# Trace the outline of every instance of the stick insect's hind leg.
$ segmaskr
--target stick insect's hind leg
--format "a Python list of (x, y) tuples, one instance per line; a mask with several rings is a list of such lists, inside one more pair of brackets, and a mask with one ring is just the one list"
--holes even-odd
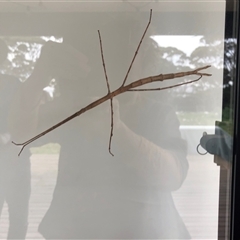
[[(100, 31), (98, 29), (98, 31), (100, 46), (102, 61), (105, 77), (108, 91), (108, 95), (109, 94), (111, 93), (110, 86), (108, 79), (106, 68), (105, 62), (104, 59), (102, 43)], [(113, 98), (110, 98), (111, 115), (111, 127), (109, 143), (109, 149), (108, 147), (109, 152), (113, 157), (114, 155), (111, 151), (111, 146), (113, 134), (113, 125), (114, 127), (113, 118), (113, 113), (114, 115), (113, 108)]]

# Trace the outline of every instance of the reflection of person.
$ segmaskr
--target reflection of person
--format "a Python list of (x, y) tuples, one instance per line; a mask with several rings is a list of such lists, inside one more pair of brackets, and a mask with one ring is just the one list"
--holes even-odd
[[(46, 239), (75, 239), (102, 238), (123, 239), (127, 238), (188, 239), (189, 235), (174, 205), (170, 192), (179, 188), (186, 176), (188, 166), (186, 158), (186, 149), (185, 142), (180, 138), (179, 125), (176, 116), (170, 106), (133, 93), (127, 93), (114, 102), (114, 135), (112, 149), (115, 156), (111, 156), (107, 150), (110, 128), (110, 114), (107, 103), (89, 111), (80, 117), (65, 125), (37, 141), (57, 141), (61, 146), (57, 181), (50, 207), (38, 228), (40, 232)], [(32, 94), (25, 91), (23, 103), (28, 103), (29, 108), (35, 111), (35, 115), (25, 114), (23, 124), (28, 117), (28, 126), (36, 126), (38, 121), (38, 131), (43, 130), (89, 103), (92, 97), (98, 97), (100, 84), (104, 86), (104, 80), (99, 83), (103, 72), (100, 58), (96, 58), (91, 48), (83, 50), (79, 44), (74, 45), (78, 50), (73, 51), (68, 45), (48, 43), (43, 49), (39, 60), (33, 73), (25, 87), (31, 86)], [(36, 105), (41, 91), (44, 86), (44, 81), (50, 76), (55, 76), (58, 81), (61, 96), (44, 105)], [(118, 46), (110, 52), (111, 60), (118, 58), (114, 70), (109, 66), (109, 76), (118, 77), (125, 69), (126, 56)], [(141, 73), (141, 61), (137, 60), (136, 67), (131, 77), (138, 78)], [(129, 39), (125, 34), (119, 41), (127, 49)], [(123, 25), (116, 26), (115, 22), (111, 31), (115, 29), (118, 33)], [(26, 133), (27, 127), (22, 134)]]
[[(30, 193), (30, 155), (28, 149), (19, 159), (16, 154), (17, 152), (11, 142), (12, 138), (11, 133), (8, 128), (8, 114), (12, 100), (17, 89), (21, 84), (19, 80), (11, 76), (0, 74), (0, 115), (1, 113), (0, 122), (0, 192), (0, 213), (3, 207), (4, 201), (8, 204), (9, 222), (8, 239), (25, 239), (28, 223), (28, 208)], [(1, 63), (6, 60), (8, 48), (2, 40), (0, 42), (0, 61)]]

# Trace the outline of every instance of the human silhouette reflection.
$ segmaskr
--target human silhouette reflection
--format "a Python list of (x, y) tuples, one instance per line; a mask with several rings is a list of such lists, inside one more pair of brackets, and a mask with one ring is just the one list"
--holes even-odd
[[(30, 153), (27, 148), (25, 152), (19, 159), (16, 154), (18, 150), (11, 144), (12, 134), (9, 128), (8, 116), (15, 93), (21, 84), (19, 80), (14, 77), (0, 73), (0, 146), (0, 214), (2, 210), (4, 202), (6, 201), (8, 207), (9, 219), (8, 239), (25, 239), (28, 225), (28, 212), (30, 192)], [(7, 58), (8, 48), (4, 41), (0, 39), (0, 59), (1, 65)]]
[[(112, 146), (113, 158), (108, 151), (108, 145), (110, 130), (110, 116), (109, 103), (105, 103), (89, 111), (38, 140), (35, 144), (52, 141), (58, 142), (61, 146), (58, 169), (58, 177), (51, 204), (39, 227), (39, 232), (47, 239), (144, 239), (148, 238), (167, 239), (188, 239), (189, 235), (174, 205), (171, 192), (179, 188), (186, 177), (188, 166), (186, 158), (186, 146), (180, 135), (178, 120), (171, 106), (167, 104), (167, 99), (160, 101), (153, 100), (143, 94), (126, 93), (114, 101), (114, 134)], [(49, 42), (43, 47), (41, 55), (33, 73), (25, 87), (31, 89), (31, 93), (23, 89), (25, 102), (33, 107), (38, 108), (34, 115), (24, 113), (28, 123), (27, 131), (30, 126), (37, 126), (38, 132), (47, 128), (80, 109), (97, 97), (107, 93), (99, 50), (99, 42), (92, 40), (98, 36), (85, 36), (65, 36), (63, 44)], [(136, 45), (129, 45), (135, 41), (131, 38), (130, 29), (134, 29), (123, 17), (106, 26), (105, 36), (112, 36), (105, 43), (107, 68), (110, 82), (114, 89), (121, 84)], [(59, 86), (59, 97), (44, 105), (36, 105), (43, 88), (49, 79), (54, 76)], [(128, 81), (140, 79), (144, 71), (143, 61), (145, 57), (140, 53)], [(153, 46), (149, 39), (148, 53)], [(154, 59), (148, 59), (149, 64), (154, 64)]]

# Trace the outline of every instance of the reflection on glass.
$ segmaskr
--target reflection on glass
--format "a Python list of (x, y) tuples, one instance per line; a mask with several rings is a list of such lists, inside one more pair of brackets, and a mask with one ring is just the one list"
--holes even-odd
[[(163, 91), (147, 92), (127, 92), (117, 97), (114, 102), (114, 132), (112, 144), (113, 158), (108, 151), (108, 144), (111, 125), (111, 110), (108, 102), (87, 112), (34, 142), (24, 150), (20, 158), (25, 158), (29, 168), (24, 175), (30, 183), (29, 153), (31, 150), (32, 190), (30, 201), (29, 228), (27, 238), (41, 237), (48, 239), (163, 239), (216, 238), (217, 234), (219, 171), (211, 155), (199, 156), (196, 149), (203, 132), (210, 134), (214, 132), (216, 120), (221, 121), (222, 112), (223, 64), (223, 36), (224, 26), (220, 24), (211, 33), (206, 26), (220, 21), (224, 18), (224, 7), (216, 14), (193, 13), (185, 6), (191, 13), (178, 12), (173, 13), (159, 10), (160, 3), (147, 5), (143, 4), (140, 11), (133, 11), (132, 4), (122, 2), (119, 9), (110, 4), (104, 5), (109, 7), (95, 12), (86, 12), (90, 4), (78, 4), (79, 12), (57, 12), (32, 14), (32, 26), (36, 26), (41, 19), (45, 29), (31, 27), (27, 36), (3, 37), (9, 48), (8, 60), (1, 69), (3, 74), (8, 74), (19, 78), (19, 84), (8, 108), (9, 113), (1, 115), (7, 117), (7, 130), (11, 136), (9, 141), (23, 142), (72, 114), (96, 99), (105, 95), (107, 91), (97, 31), (101, 30), (106, 67), (111, 90), (118, 88), (122, 83), (148, 20), (150, 8), (153, 8), (153, 20), (132, 67), (127, 82), (158, 74), (185, 71), (211, 64), (212, 77), (202, 79), (197, 83)], [(151, 85), (150, 87), (164, 87), (186, 80), (193, 80), (189, 77)], [(17, 156), (19, 149), (11, 145), (11, 152), (20, 166)], [(25, 189), (29, 196), (27, 185), (21, 185), (21, 189)]]

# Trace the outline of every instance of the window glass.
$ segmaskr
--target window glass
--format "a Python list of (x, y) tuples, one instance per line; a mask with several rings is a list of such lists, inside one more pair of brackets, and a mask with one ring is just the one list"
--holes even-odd
[[(1, 3), (0, 48), (1, 55), (0, 76), (1, 106), (0, 139), (2, 149), (0, 164), (0, 206), (2, 210), (0, 224), (0, 238), (57, 239), (216, 239), (221, 231), (228, 235), (227, 212), (218, 211), (230, 198), (221, 199), (221, 191), (229, 192), (230, 183), (223, 185), (223, 181), (230, 178), (232, 147), (232, 91), (234, 84), (233, 67), (236, 41), (233, 37), (225, 38), (226, 1), (96, 1), (92, 2), (78, 1), (33, 1), (29, 2), (15, 1)], [(222, 215), (224, 219), (224, 224), (219, 220)]]

